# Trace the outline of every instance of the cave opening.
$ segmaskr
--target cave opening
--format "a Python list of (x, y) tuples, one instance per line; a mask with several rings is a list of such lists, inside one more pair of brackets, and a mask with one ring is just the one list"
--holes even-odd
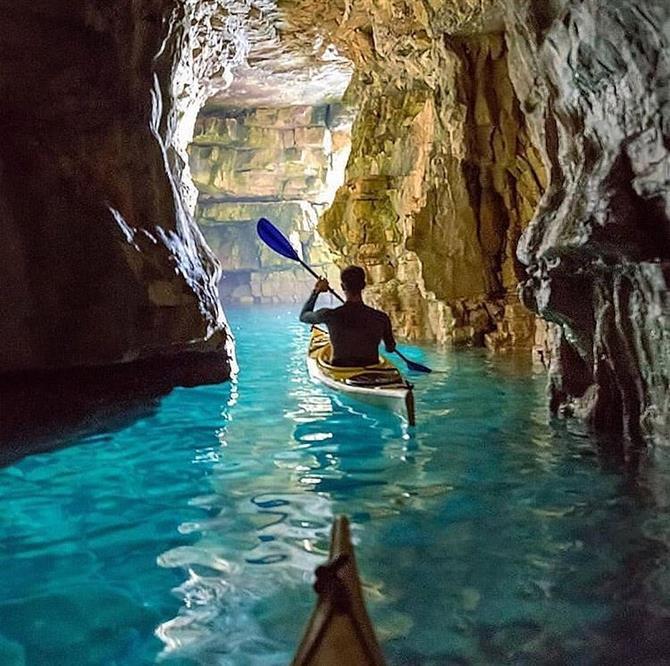
[[(198, 190), (195, 219), (223, 268), (219, 291), (223, 305), (295, 303), (304, 300), (312, 288), (314, 279), (299, 266), (273, 252), (257, 238), (256, 223), (260, 217), (267, 217), (286, 235), (298, 253), (312, 268), (332, 281), (336, 278), (335, 259), (317, 229), (319, 217), (332, 202), (336, 191), (342, 185), (351, 142), (351, 127), (355, 110), (342, 102), (312, 99), (312, 103), (280, 106), (257, 106), (268, 101), (241, 96), (226, 96), (225, 92), (205, 104), (196, 121), (193, 140), (188, 148), (191, 177)], [(333, 96), (332, 90), (325, 90), (323, 97)]]
[(351, 100), (343, 101), (353, 73), (353, 64), (314, 29), (297, 36), (288, 25), (277, 19), (272, 1), (253, 8), (240, 6), (247, 19), (233, 31), (211, 22), (202, 28), (202, 43), (213, 45), (222, 39), (229, 56), (224, 69), (212, 69), (200, 83), (204, 101), (195, 120), (187, 151), (188, 165), (185, 176), (198, 190), (193, 216), (222, 267), (219, 291), (223, 304), (249, 304), (298, 303), (312, 290), (313, 278), (300, 267), (267, 249), (256, 236), (255, 224), (260, 217), (268, 218), (287, 236), (299, 255), (319, 273), (335, 279), (334, 257), (317, 229), (320, 216), (328, 208), (342, 182), (351, 147), (351, 130), (356, 110)]

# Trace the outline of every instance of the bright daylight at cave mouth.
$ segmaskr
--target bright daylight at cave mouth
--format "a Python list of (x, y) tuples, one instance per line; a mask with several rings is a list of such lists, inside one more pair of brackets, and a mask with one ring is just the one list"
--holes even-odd
[(550, 0), (330, 0), (57, 0), (5, 7), (0, 25), (0, 218), (3, 230), (0, 341), (0, 665), (190, 664), (230, 666), (504, 664), (658, 664), (670, 661), (670, 523), (667, 515), (669, 414), (670, 108), (668, 104), (670, 5), (660, 0)]

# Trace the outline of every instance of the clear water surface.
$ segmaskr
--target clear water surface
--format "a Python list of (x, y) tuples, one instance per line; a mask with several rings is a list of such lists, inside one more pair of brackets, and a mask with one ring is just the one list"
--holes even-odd
[(229, 311), (242, 369), (236, 383), (175, 390), (147, 416), (122, 429), (86, 437), (61, 450), (29, 457), (0, 472), (0, 665), (199, 664), (270, 665), (289, 663), (313, 604), (312, 571), (326, 556), (332, 516), (346, 512), (351, 518), (369, 607), (390, 665), (517, 664), (667, 663), (670, 656), (670, 624), (667, 489), (669, 476), (656, 466), (653, 479), (633, 481), (598, 457), (592, 439), (548, 421), (543, 378), (517, 357), (491, 357), (476, 351), (450, 353), (428, 348), (406, 348), (416, 358), (440, 371), (416, 378), (418, 428), (410, 430), (394, 415), (346, 402), (308, 379), (303, 361), (309, 331), (297, 322), (295, 312), (279, 308), (242, 308)]

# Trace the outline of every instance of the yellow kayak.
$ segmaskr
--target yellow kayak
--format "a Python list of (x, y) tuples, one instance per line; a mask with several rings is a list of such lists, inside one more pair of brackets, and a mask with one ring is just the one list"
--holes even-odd
[(389, 408), (403, 416), (411, 426), (415, 425), (415, 409), (412, 385), (404, 379), (396, 367), (385, 358), (381, 358), (378, 364), (361, 367), (339, 367), (330, 364), (331, 348), (328, 333), (313, 326), (308, 353), (307, 364), (310, 375), (313, 379), (352, 398), (372, 404)]
[(291, 666), (383, 666), (385, 662), (364, 604), (353, 548), (351, 543), (348, 520), (341, 515), (334, 523), (331, 536), (330, 557), (328, 563), (316, 569), (317, 578), (314, 587), (320, 597)]

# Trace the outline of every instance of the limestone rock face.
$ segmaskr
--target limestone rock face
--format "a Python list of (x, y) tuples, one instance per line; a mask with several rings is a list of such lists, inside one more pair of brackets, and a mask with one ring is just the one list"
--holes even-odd
[(225, 325), (216, 290), (218, 266), (184, 206), (174, 174), (173, 130), (176, 118), (171, 90), (174, 66), (181, 56), (181, 39), (189, 27), (182, 4), (172, 0), (102, 3), (86, 0), (19, 3), (0, 1), (0, 62), (0, 216), (3, 241), (0, 245), (0, 311), (0, 372), (118, 363), (165, 353), (220, 350), (221, 376), (227, 373)]
[(611, 3), (587, 2), (509, 3), (510, 73), (550, 170), (550, 181), (536, 217), (525, 233), (518, 253), (530, 276), (523, 289), (525, 301), (555, 326), (550, 348), (552, 407), (581, 415), (597, 428), (619, 431), (636, 440), (645, 435), (670, 436), (670, 305), (667, 298), (670, 258), (670, 7), (666, 1), (619, 0)]
[(336, 270), (328, 248), (315, 230), (318, 217), (332, 200), (336, 189), (341, 182), (350, 148), (350, 133), (353, 111), (339, 104), (243, 109), (222, 107), (216, 99), (214, 104), (208, 104), (199, 117), (190, 149), (190, 172), (199, 191), (196, 218), (209, 244), (220, 259), (223, 269), (221, 293), (224, 302), (261, 303), (302, 301), (313, 288), (314, 279), (302, 269), (268, 249), (257, 237), (255, 229), (258, 217), (266, 217), (283, 230), (306, 261), (321, 273), (336, 277)]
[[(334, 204), (324, 216), (319, 229), (341, 256), (340, 263), (357, 263), (366, 267), (370, 283), (368, 299), (388, 311), (400, 336), (444, 342), (487, 344), (494, 348), (532, 346), (534, 318), (519, 302), (515, 292), (521, 272), (514, 252), (522, 230), (529, 223), (546, 182), (540, 154), (534, 149), (508, 73), (507, 48), (502, 34), (452, 36), (447, 40), (430, 39), (408, 18), (405, 39), (375, 41), (368, 70), (361, 70), (348, 94), (360, 102), (344, 186), (338, 191)], [(374, 31), (391, 30), (391, 24), (373, 24)]]

